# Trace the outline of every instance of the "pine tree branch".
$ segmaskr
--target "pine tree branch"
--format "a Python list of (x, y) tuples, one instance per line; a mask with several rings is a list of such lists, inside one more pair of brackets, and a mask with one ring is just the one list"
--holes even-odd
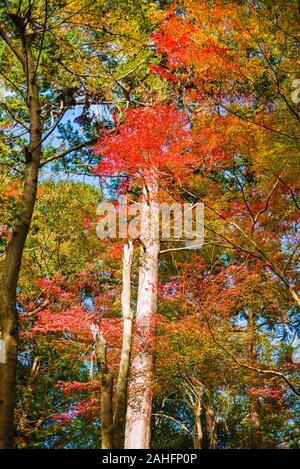
[(63, 158), (72, 152), (76, 151), (88, 146), (93, 144), (96, 143), (97, 140), (95, 139), (91, 139), (93, 140), (86, 141), (67, 149), (64, 151), (58, 154), (54, 155), (46, 160), (40, 163), (40, 168), (53, 161)]

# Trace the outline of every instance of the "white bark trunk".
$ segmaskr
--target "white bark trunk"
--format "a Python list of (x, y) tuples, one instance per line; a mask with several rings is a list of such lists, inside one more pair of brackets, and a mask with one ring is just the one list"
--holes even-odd
[(153, 221), (159, 221), (159, 210), (157, 202), (158, 186), (156, 175), (152, 174), (146, 182), (143, 193), (143, 201), (141, 211), (141, 263), (139, 273), (139, 282), (136, 321), (136, 347), (131, 369), (131, 381), (129, 387), (125, 436), (125, 449), (145, 449), (150, 447), (151, 412), (152, 402), (152, 386), (154, 366), (153, 341), (154, 336), (153, 317), (156, 313), (157, 309), (158, 258), (159, 254), (159, 230), (153, 229)]

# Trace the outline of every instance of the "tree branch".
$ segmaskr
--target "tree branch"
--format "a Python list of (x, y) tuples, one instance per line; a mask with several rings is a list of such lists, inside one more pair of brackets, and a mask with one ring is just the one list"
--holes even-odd
[(159, 417), (167, 418), (168, 419), (181, 426), (185, 432), (189, 434), (192, 438), (192, 433), (190, 431), (183, 423), (172, 417), (162, 413), (153, 413), (152, 416)]
[(73, 151), (79, 150), (89, 145), (95, 144), (97, 140), (95, 139), (91, 139), (93, 140), (86, 141), (67, 149), (64, 151), (58, 154), (54, 155), (46, 160), (40, 163), (40, 168), (44, 166), (50, 162), (54, 161), (58, 159), (63, 158)]
[(6, 43), (14, 54), (18, 59), (24, 68), (25, 64), (25, 59), (23, 55), (15, 46), (10, 38), (1, 26), (0, 29), (0, 36)]

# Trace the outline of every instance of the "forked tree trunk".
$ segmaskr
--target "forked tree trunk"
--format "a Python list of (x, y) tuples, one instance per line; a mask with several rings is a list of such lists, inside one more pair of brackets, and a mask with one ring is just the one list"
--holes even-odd
[(138, 449), (149, 448), (150, 444), (151, 411), (152, 403), (152, 386), (154, 366), (153, 339), (154, 335), (153, 318), (157, 310), (158, 257), (159, 253), (159, 230), (157, 224), (151, 222), (151, 211), (152, 213), (152, 221), (158, 222), (159, 212), (157, 202), (158, 186), (156, 174), (152, 173), (148, 178), (144, 187), (141, 214), (141, 263), (139, 273), (139, 281), (136, 320), (136, 330), (135, 353), (131, 367), (131, 378), (129, 389), (125, 436), (125, 449)]
[(28, 103), (30, 118), (30, 129), (29, 144), (25, 149), (25, 165), (24, 188), (20, 203), (20, 213), (7, 248), (6, 257), (3, 265), (0, 288), (0, 320), (1, 336), (5, 343), (6, 353), (5, 363), (0, 363), (0, 448), (13, 448), (15, 393), (15, 380), (19, 331), (18, 314), (16, 308), (16, 291), (22, 256), (31, 221), (36, 198), (39, 166), (41, 151), (41, 137), (42, 133), (38, 87), (33, 60), (31, 41), (30, 37), (25, 36), (24, 43), (24, 59), (23, 67), (28, 80)]
[(114, 444), (115, 448), (122, 448), (124, 443), (124, 436), (127, 401), (127, 389), (131, 350), (132, 338), (132, 328), (133, 312), (131, 306), (131, 271), (133, 255), (133, 243), (129, 240), (124, 246), (123, 264), (122, 285), (123, 285), (121, 298), (123, 321), (123, 336), (121, 356), (118, 378), (114, 416)]
[(184, 381), (182, 383), (182, 388), (183, 396), (184, 400), (193, 413), (194, 417), (194, 430), (192, 435), (193, 439), (193, 445), (194, 449), (201, 449), (203, 442), (203, 430), (201, 418), (202, 412), (202, 387), (203, 387), (202, 383), (194, 378), (193, 380), (184, 377)]

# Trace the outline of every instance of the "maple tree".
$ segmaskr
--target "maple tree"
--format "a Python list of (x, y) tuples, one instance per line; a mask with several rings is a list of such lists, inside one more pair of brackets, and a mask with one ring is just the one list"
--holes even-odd
[[(166, 67), (182, 84), (183, 99), (187, 106), (197, 104), (194, 114), (195, 143), (199, 151), (199, 177), (196, 181), (194, 199), (198, 199), (197, 186), (207, 208), (207, 216), (219, 217), (222, 226), (219, 231), (214, 223), (207, 228), (231, 246), (259, 260), (276, 275), (279, 281), (284, 283), (295, 301), (299, 304), (295, 279), (289, 276), (289, 269), (293, 271), (298, 240), (297, 235), (293, 236), (293, 227), (298, 216), (298, 206), (295, 202), (296, 172), (299, 136), (298, 132), (299, 118), (297, 104), (292, 101), (290, 88), (296, 65), (293, 59), (295, 20), (293, 13), (295, 5), (291, 4), (289, 9), (280, 12), (280, 2), (268, 8), (270, 2), (265, 2), (260, 9), (247, 3), (240, 5), (217, 4), (212, 7), (207, 2), (182, 2), (187, 12), (186, 16), (176, 13), (176, 6), (172, 5), (159, 31), (153, 35), (158, 51), (166, 55)], [(216, 190), (221, 189), (219, 198), (214, 194), (212, 202), (201, 186), (207, 187), (210, 173)], [(288, 232), (290, 249), (280, 249), (280, 244), (286, 228)], [(282, 42), (284, 37), (290, 44), (289, 48)], [(210, 116), (206, 116), (208, 105), (210, 109)], [(285, 26), (280, 28), (279, 17)], [(180, 32), (174, 37), (174, 28)], [(155, 69), (155, 73), (161, 74), (161, 69)], [(186, 188), (193, 193), (193, 186)], [(254, 18), (247, 15), (251, 10)], [(228, 24), (232, 31), (228, 35)], [(272, 216), (276, 219), (270, 222)]]
[[(151, 216), (159, 217), (158, 208), (160, 177), (174, 173), (175, 167), (177, 178), (180, 174), (180, 167), (185, 173), (188, 167), (187, 162), (191, 160), (188, 150), (190, 139), (187, 122), (183, 114), (170, 106), (157, 105), (143, 110), (127, 110), (125, 117), (125, 123), (116, 126), (116, 134), (103, 139), (96, 147), (96, 152), (104, 156), (96, 171), (103, 176), (112, 176), (124, 173), (129, 179), (129, 184), (138, 181), (142, 187), (141, 206), (141, 229), (139, 239), (141, 247), (139, 278), (136, 318), (136, 326), (137, 350), (133, 358), (131, 366), (131, 379), (128, 396), (125, 438), (125, 448), (141, 448), (148, 447), (150, 443), (150, 429), (153, 375), (154, 371), (154, 362), (152, 338), (154, 333), (153, 322), (156, 313), (157, 295), (159, 243), (159, 233), (153, 234), (151, 227)], [(128, 300), (130, 306), (130, 292)]]

